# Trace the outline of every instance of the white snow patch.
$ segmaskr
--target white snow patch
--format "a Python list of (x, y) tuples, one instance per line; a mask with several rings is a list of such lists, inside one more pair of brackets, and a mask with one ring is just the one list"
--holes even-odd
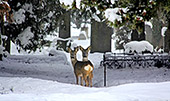
[(27, 4), (23, 5), (23, 7), (22, 8), (26, 11), (32, 14), (33, 14), (33, 8), (32, 4), (25, 3)]
[(153, 52), (153, 45), (152, 45), (147, 41), (130, 41), (132, 42), (128, 42), (128, 43), (124, 45), (125, 53), (135, 53), (133, 52), (141, 53), (145, 51)]
[(151, 28), (152, 30), (153, 26), (152, 23), (148, 21), (145, 21), (145, 25), (149, 25)]
[(50, 18), (53, 16), (53, 12), (51, 10), (48, 15), (49, 19)]
[(116, 14), (118, 12), (121, 10), (124, 10), (122, 11), (127, 12), (127, 8), (113, 8), (115, 9), (110, 8), (108, 10), (107, 8), (105, 12), (105, 16), (109, 21), (113, 22), (117, 19), (119, 21), (121, 21), (122, 20), (120, 15)]
[(165, 34), (165, 33), (168, 28), (166, 27), (162, 27), (161, 32), (161, 34), (164, 38)]
[(30, 39), (34, 37), (34, 35), (31, 31), (31, 27), (27, 27), (23, 32), (18, 35), (17, 40), (20, 40), (22, 46), (23, 45), (25, 48), (28, 44), (32, 43), (30, 41)]
[(14, 16), (13, 17), (14, 21), (18, 24), (20, 24), (25, 21), (25, 10), (24, 9), (20, 9), (16, 12), (14, 12)]
[(59, 0), (61, 4), (63, 4), (67, 6), (71, 6), (74, 0)]
[(114, 4), (115, 4), (115, 1), (117, 0), (111, 0), (111, 3)]

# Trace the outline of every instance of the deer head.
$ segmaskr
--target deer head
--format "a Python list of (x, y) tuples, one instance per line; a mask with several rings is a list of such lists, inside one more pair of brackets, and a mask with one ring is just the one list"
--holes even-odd
[(77, 59), (76, 55), (79, 49), (79, 47), (74, 47), (74, 50), (73, 50), (70, 48), (68, 48), (68, 52), (70, 53), (70, 57), (72, 62), (73, 67), (77, 61)]
[(83, 61), (88, 61), (88, 55), (91, 48), (91, 46), (90, 46), (85, 49), (83, 47), (79, 46), (81, 51), (82, 51)]

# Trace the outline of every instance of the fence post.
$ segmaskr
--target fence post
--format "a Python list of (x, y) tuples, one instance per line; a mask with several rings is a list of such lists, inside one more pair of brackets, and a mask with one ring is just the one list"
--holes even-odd
[(103, 64), (104, 68), (104, 85), (106, 88), (106, 70), (105, 57), (105, 52), (103, 56), (103, 62), (104, 60)]

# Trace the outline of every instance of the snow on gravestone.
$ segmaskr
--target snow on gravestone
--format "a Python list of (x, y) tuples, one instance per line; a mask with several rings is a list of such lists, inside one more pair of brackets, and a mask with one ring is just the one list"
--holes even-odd
[(85, 33), (81, 32), (78, 39), (81, 40), (86, 40)]
[(57, 60), (55, 61), (60, 61), (65, 63), (63, 64), (68, 64), (68, 62), (66, 54), (65, 55), (64, 51), (57, 50), (55, 49), (51, 49), (49, 52), (49, 56), (53, 56), (57, 57)]
[(146, 52), (146, 51), (149, 52), (153, 52), (153, 45), (152, 45), (147, 41), (130, 41), (132, 42), (128, 42), (128, 43), (124, 45), (125, 53), (135, 53), (135, 52), (139, 53)]

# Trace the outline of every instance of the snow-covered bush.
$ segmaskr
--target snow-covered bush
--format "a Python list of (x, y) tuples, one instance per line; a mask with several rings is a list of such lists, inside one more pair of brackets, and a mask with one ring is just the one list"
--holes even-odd
[(21, 45), (23, 46), (21, 47), (25, 47), (23, 48), (27, 47), (32, 44), (31, 39), (32, 37), (33, 39), (34, 35), (31, 31), (31, 27), (30, 26), (26, 28), (23, 32), (18, 35), (17, 40), (19, 40)]
[(128, 43), (124, 45), (125, 53), (141, 53), (148, 52), (152, 53), (153, 51), (153, 45), (152, 45), (147, 41), (130, 41), (132, 42), (128, 42)]

